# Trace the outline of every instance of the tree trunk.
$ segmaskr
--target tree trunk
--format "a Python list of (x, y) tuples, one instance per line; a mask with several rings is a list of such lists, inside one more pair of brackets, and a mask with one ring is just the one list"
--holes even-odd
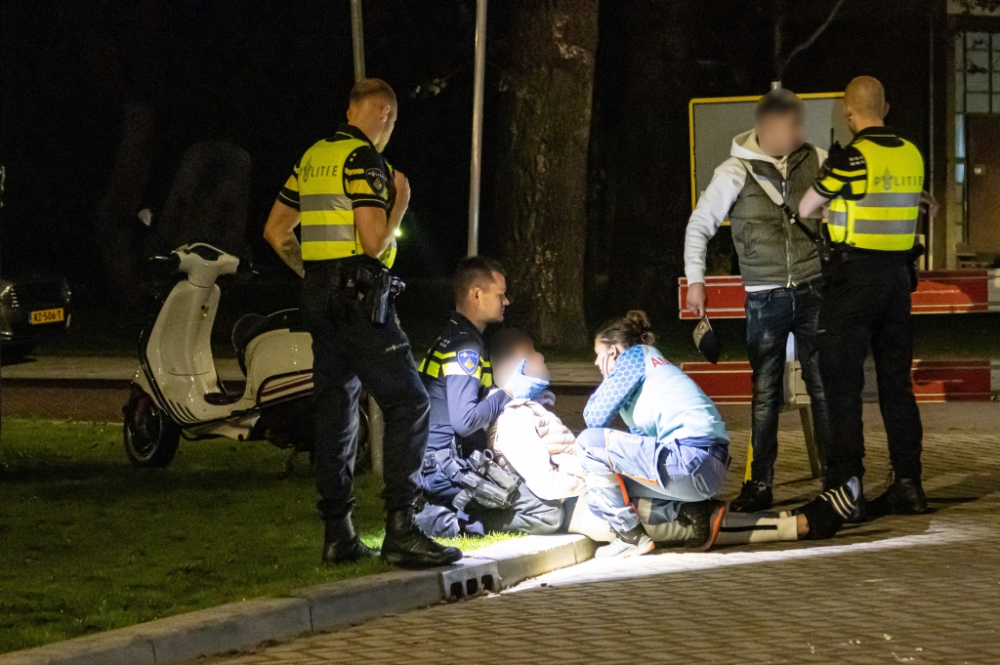
[(587, 161), (598, 24), (598, 0), (512, 0), (500, 43), (501, 93), (494, 218), (502, 228), (502, 258), (508, 271), (509, 292), (512, 300), (511, 322), (535, 336), (536, 343), (543, 347), (574, 348), (587, 344), (584, 314), (584, 256), (586, 240), (586, 207)]
[(602, 39), (597, 66), (597, 94), (591, 157), (590, 234), (588, 238), (588, 314), (596, 321), (620, 315), (633, 308), (645, 309), (658, 327), (677, 325), (677, 278), (683, 267), (684, 232), (691, 209), (688, 121), (688, 102), (694, 95), (693, 83), (698, 72), (694, 49), (697, 39), (697, 4), (660, 0), (632, 0), (614, 5), (604, 4), (601, 20)]

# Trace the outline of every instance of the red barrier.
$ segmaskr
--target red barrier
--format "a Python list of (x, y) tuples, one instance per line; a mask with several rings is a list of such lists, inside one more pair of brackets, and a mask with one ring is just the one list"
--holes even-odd
[[(982, 270), (921, 271), (917, 290), (911, 296), (913, 314), (943, 314), (1000, 312), (1000, 269)], [(709, 318), (745, 318), (744, 308), (745, 292), (738, 276), (710, 276), (705, 279)], [(692, 319), (696, 318), (686, 309), (687, 279), (681, 278), (679, 287), (680, 319)]]
[[(990, 401), (993, 395), (1000, 395), (1000, 361), (980, 360), (914, 360), (912, 372), (914, 391), (918, 402)], [(722, 362), (714, 365), (706, 362), (682, 363), (681, 368), (718, 404), (750, 404), (752, 392), (752, 371), (748, 362)], [(866, 393), (870, 398), (876, 395), (874, 367), (869, 365), (866, 369)]]

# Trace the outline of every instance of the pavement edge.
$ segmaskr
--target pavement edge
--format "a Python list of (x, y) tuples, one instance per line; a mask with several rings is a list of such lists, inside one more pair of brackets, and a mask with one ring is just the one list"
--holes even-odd
[(421, 571), (400, 570), (301, 589), (283, 597), (265, 597), (172, 616), (135, 626), (67, 640), (27, 650), (0, 655), (0, 665), (169, 665), (253, 648), (265, 643), (285, 641), (309, 633), (333, 630), (388, 615), (397, 614), (489, 591), (499, 591), (541, 574), (581, 563), (593, 557), (595, 543), (582, 535), (530, 536), (497, 543), (473, 552), (455, 566)]

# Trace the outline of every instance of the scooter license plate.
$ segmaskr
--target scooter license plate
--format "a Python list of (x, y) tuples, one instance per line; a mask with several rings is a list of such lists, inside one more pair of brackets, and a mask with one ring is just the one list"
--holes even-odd
[(30, 320), (32, 325), (46, 324), (60, 322), (64, 320), (64, 308), (54, 308), (50, 309), (31, 311)]

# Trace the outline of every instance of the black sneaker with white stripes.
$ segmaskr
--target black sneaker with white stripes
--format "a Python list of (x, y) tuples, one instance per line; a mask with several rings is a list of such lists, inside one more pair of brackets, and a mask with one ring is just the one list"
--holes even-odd
[(848, 481), (837, 487), (824, 492), (808, 503), (792, 512), (804, 515), (808, 521), (809, 527), (808, 539), (820, 540), (832, 537), (855, 512), (860, 492), (860, 483), (857, 477), (852, 477)]

